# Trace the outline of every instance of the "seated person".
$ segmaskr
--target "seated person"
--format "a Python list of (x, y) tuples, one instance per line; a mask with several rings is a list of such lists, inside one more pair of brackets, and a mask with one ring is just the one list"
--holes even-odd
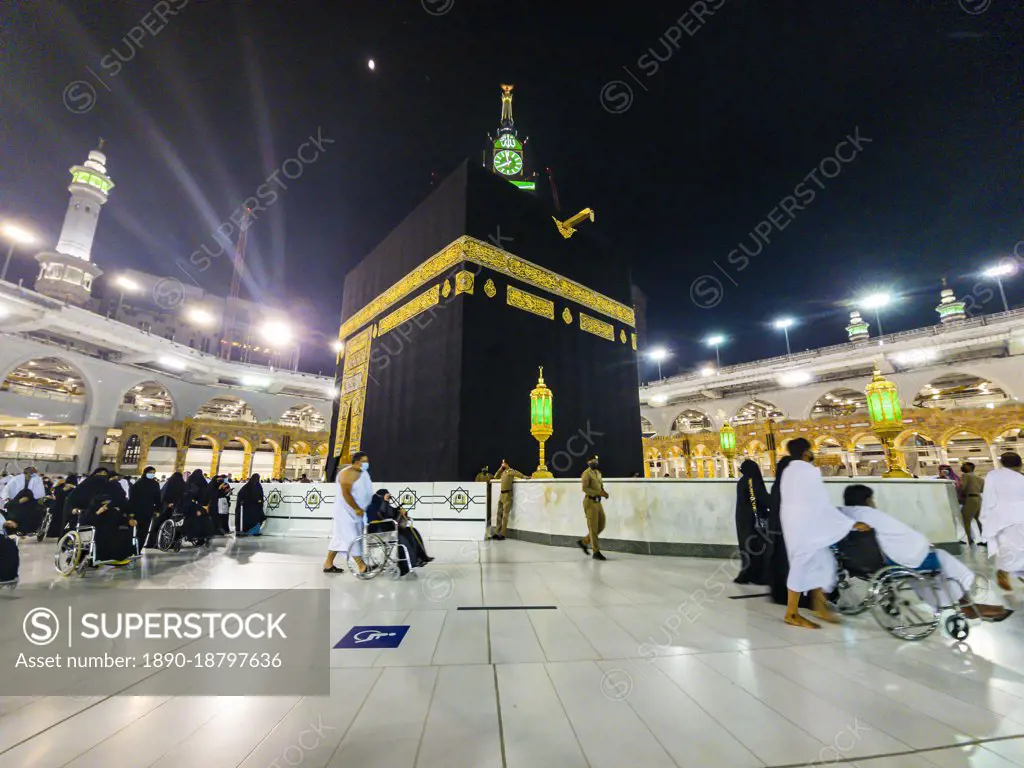
[(8, 520), (0, 512), (0, 582), (12, 582), (18, 579), (20, 564), (20, 555), (18, 545), (8, 534), (14, 534), (17, 524)]
[(208, 484), (200, 470), (194, 470), (189, 477), (181, 504), (181, 511), (184, 516), (183, 535), (194, 542), (198, 546), (202, 546), (208, 543), (215, 534), (216, 528), (210, 513), (206, 500)]
[(391, 531), (392, 525), (380, 525), (384, 520), (397, 521), (398, 540), (406, 549), (411, 563), (407, 561), (402, 550), (397, 550), (400, 573), (404, 575), (408, 573), (411, 567), (421, 567), (435, 559), (428, 556), (421, 536), (409, 522), (406, 511), (394, 501), (388, 490), (382, 489), (376, 492), (366, 510), (366, 533)]
[(118, 497), (106, 493), (96, 497), (87, 509), (81, 513), (81, 525), (94, 527), (95, 557), (97, 561), (106, 561), (121, 562), (126, 561), (136, 553), (133, 540), (136, 523), (134, 517), (127, 513), (127, 504), (120, 501)]
[[(839, 510), (854, 521), (868, 525), (875, 531), (876, 538), (883, 553), (892, 563), (915, 569), (937, 566), (946, 580), (949, 601), (958, 600), (962, 611), (969, 618), (983, 618), (1001, 621), (1013, 612), (1000, 606), (977, 604), (977, 612), (970, 603), (967, 594), (975, 580), (975, 574), (951, 554), (943, 550), (933, 550), (927, 538), (909, 526), (875, 507), (872, 489), (864, 485), (849, 485), (844, 491), (844, 505)], [(931, 604), (936, 600), (931, 590), (923, 590), (920, 597)]]
[(20, 474), (14, 476), (4, 487), (4, 496), (9, 499), (6, 508), (6, 519), (15, 523), (18, 535), (34, 534), (38, 529), (43, 517), (43, 506), (46, 493), (41, 476), (37, 473), (35, 467), (29, 466)]

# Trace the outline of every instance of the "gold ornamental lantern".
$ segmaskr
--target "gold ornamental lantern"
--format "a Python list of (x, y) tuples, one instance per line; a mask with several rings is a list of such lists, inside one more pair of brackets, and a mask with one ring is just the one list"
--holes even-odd
[(537, 470), (532, 473), (532, 478), (552, 478), (553, 476), (546, 466), (544, 444), (553, 433), (553, 422), (552, 418), (553, 398), (552, 392), (546, 385), (543, 378), (543, 367), (540, 367), (538, 380), (537, 384), (530, 394), (531, 412), (531, 435), (539, 442), (539, 464)]
[(728, 477), (735, 477), (733, 463), (736, 452), (736, 434), (734, 428), (727, 423), (720, 429), (720, 444), (722, 452), (726, 458), (727, 469)]
[(876, 367), (871, 381), (865, 389), (869, 419), (872, 431), (876, 434), (883, 445), (887, 466), (887, 470), (882, 477), (892, 477), (907, 478), (912, 477), (906, 466), (902, 453), (894, 445), (894, 439), (905, 429), (896, 385), (884, 378)]

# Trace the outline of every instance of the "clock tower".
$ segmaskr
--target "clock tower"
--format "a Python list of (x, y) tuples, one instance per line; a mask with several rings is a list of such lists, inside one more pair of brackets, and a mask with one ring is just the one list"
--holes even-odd
[(520, 140), (514, 124), (512, 113), (513, 85), (502, 84), (502, 112), (497, 137), (492, 140), (490, 167), (492, 171), (522, 189), (533, 190), (537, 187), (534, 180), (527, 177), (526, 171), (524, 145), (529, 139)]

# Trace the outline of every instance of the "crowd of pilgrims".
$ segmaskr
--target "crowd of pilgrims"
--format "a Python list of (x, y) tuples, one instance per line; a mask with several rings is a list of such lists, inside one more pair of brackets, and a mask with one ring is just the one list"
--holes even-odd
[[(259, 474), (254, 474), (233, 493), (230, 475), (216, 475), (208, 479), (200, 469), (184, 474), (178, 471), (158, 481), (154, 467), (146, 467), (135, 481), (103, 466), (85, 477), (72, 474), (52, 480), (37, 473), (34, 467), (26, 467), (22, 473), (0, 475), (0, 583), (17, 577), (17, 547), (7, 536), (23, 536), (41, 533), (43, 538), (57, 538), (80, 525), (94, 526), (97, 549), (103, 560), (124, 560), (134, 555), (136, 537), (139, 551), (156, 548), (159, 526), (177, 513), (183, 517), (183, 536), (201, 547), (219, 535), (260, 536), (265, 517), (263, 483)], [(49, 520), (46, 532), (39, 531), (45, 519)], [(232, 496), (234, 500), (233, 527), (231, 511)]]

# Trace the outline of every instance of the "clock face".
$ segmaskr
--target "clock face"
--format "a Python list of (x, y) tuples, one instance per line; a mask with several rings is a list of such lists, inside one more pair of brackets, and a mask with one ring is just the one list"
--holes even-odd
[(510, 150), (501, 150), (494, 155), (494, 169), (501, 174), (510, 176), (519, 174), (523, 168), (522, 156), (518, 153)]

